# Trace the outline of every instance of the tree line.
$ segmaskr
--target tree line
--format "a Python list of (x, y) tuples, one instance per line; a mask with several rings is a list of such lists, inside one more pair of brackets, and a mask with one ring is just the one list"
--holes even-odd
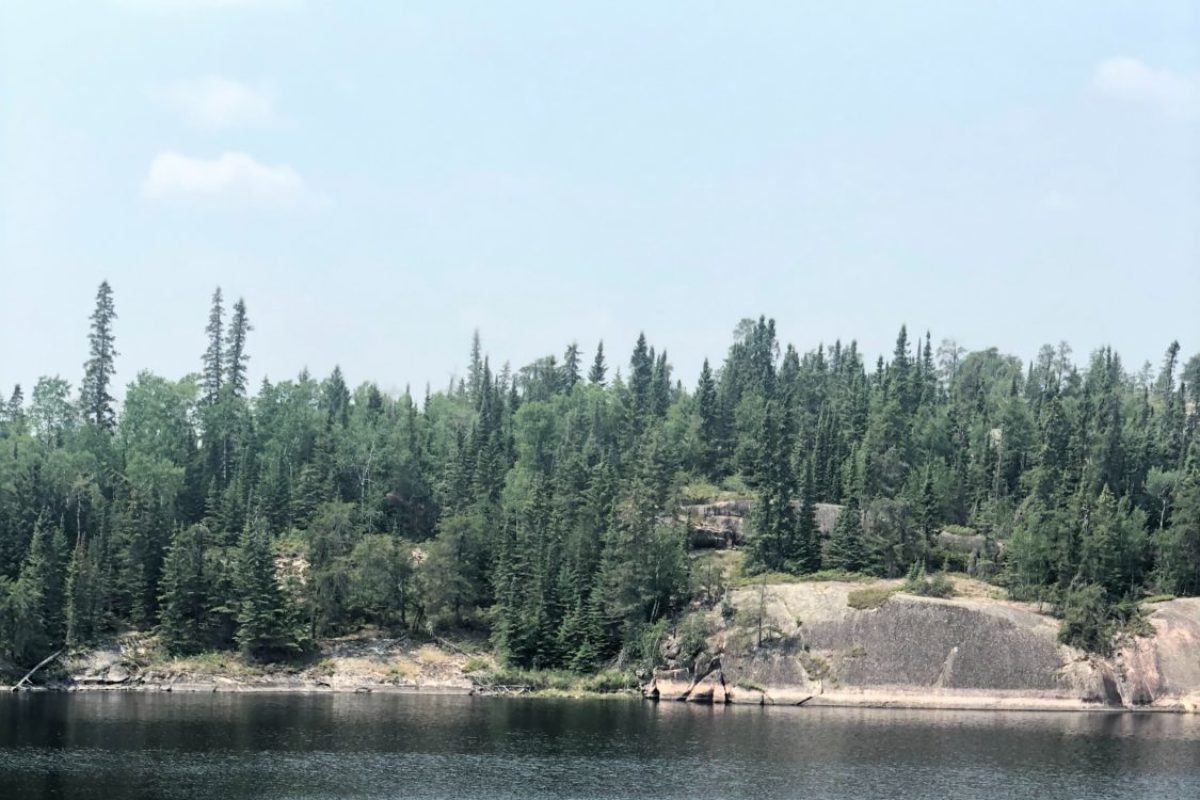
[[(588, 355), (575, 343), (518, 369), (492, 365), (476, 333), (466, 374), (442, 391), (389, 395), (370, 382), (352, 388), (338, 367), (330, 375), (248, 385), (250, 318), (245, 302), (213, 293), (198, 372), (174, 380), (142, 371), (127, 384), (120, 408), (113, 397), (118, 361), (115, 300), (107, 281), (98, 290), (79, 390), (59, 376), (39, 378), (27, 402), (20, 386), (0, 408), (0, 652), (14, 664), (32, 665), (60, 645), (85, 645), (121, 629), (154, 630), (172, 654), (231, 648), (261, 660), (286, 659), (324, 637), (363, 628), (484, 632), (511, 665), (589, 671), (604, 664), (649, 659), (664, 626), (694, 604), (718, 602), (721, 580), (700, 570), (675, 510), (686, 500), (728, 493), (753, 497), (745, 572), (807, 574), (832, 569), (894, 577), (945, 566), (1001, 583), (1014, 597), (1044, 601), (1063, 613), (1068, 640), (1097, 650), (1150, 593), (1200, 594), (1200, 355), (1182, 364), (1178, 343), (1170, 343), (1160, 367), (1129, 372), (1112, 349), (1100, 348), (1079, 367), (1067, 345), (1045, 346), (1029, 364), (993, 349), (972, 352), (900, 330), (893, 354), (868, 368), (854, 341), (802, 352), (778, 342), (772, 319), (743, 320), (717, 368), (705, 361), (694, 389), (675, 381), (668, 356), (640, 335), (627, 363), (611, 368), (601, 342)], [(938, 545), (943, 529), (981, 536), (987, 545), (966, 557)], [(818, 502), (843, 506), (830, 537), (821, 537), (814, 510)]]

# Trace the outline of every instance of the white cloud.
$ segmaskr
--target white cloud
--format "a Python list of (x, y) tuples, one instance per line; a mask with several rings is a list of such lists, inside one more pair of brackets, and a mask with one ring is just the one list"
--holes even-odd
[(1154, 69), (1138, 59), (1127, 57), (1118, 57), (1103, 61), (1096, 67), (1092, 82), (1093, 88), (1102, 93), (1121, 100), (1150, 105), (1171, 116), (1185, 118), (1200, 118), (1200, 73), (1190, 74), (1164, 69)]
[(254, 88), (234, 80), (217, 76), (207, 76), (200, 79), (176, 82), (160, 93), (164, 102), (181, 113), (189, 124), (200, 128), (215, 130), (265, 125), (279, 120), (275, 109), (273, 92), (266, 86)]
[(213, 159), (195, 158), (172, 152), (163, 152), (154, 157), (142, 187), (143, 196), (152, 199), (167, 199), (188, 197), (224, 199), (243, 202), (247, 201), (274, 204), (285, 204), (304, 199), (308, 194), (302, 177), (289, 165), (263, 165), (247, 154), (236, 152), (226, 152)]

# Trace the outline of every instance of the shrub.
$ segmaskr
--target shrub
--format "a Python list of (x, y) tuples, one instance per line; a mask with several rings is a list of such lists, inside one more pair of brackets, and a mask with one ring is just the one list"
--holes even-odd
[(953, 584), (944, 570), (936, 574), (932, 579), (927, 577), (924, 562), (914, 562), (908, 574), (903, 588), (906, 592), (920, 596), (944, 598), (953, 596), (955, 592)]
[(1110, 617), (1110, 611), (1104, 588), (1098, 584), (1074, 584), (1068, 592), (1060, 610), (1062, 621), (1058, 635), (1060, 642), (1087, 651), (1106, 655), (1111, 652), (1115, 628)]
[(472, 656), (464, 663), (463, 672), (468, 673), (478, 672), (488, 668), (490, 664), (489, 660), (476, 656)]
[(847, 599), (848, 606), (857, 610), (866, 610), (878, 608), (900, 589), (899, 588), (878, 586), (854, 590), (849, 593)]
[(584, 690), (597, 693), (613, 693), (631, 690), (638, 688), (638, 682), (636, 676), (628, 672), (612, 669), (607, 669), (585, 679), (582, 684)]
[(700, 653), (705, 649), (709, 632), (707, 622), (703, 613), (691, 613), (684, 617), (679, 623), (676, 634), (680, 647), (679, 657), (682, 662), (689, 663)]

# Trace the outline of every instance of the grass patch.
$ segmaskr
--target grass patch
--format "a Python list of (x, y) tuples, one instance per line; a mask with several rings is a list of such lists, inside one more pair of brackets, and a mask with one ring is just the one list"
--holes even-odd
[(956, 592), (954, 585), (945, 571), (935, 573), (932, 578), (928, 576), (923, 562), (913, 563), (902, 589), (908, 593), (926, 597), (947, 598), (954, 596)]
[(743, 678), (735, 682), (735, 687), (741, 689), (749, 691), (766, 692), (765, 687), (761, 684), (750, 679)]
[(1150, 604), (1170, 601), (1176, 599), (1176, 595), (1167, 593), (1157, 594), (1144, 598), (1141, 602), (1144, 604)]
[(422, 645), (417, 651), (415, 655), (415, 659), (421, 666), (430, 667), (442, 667), (447, 665), (453, 661), (453, 657), (445, 651), (433, 645)]
[(830, 676), (832, 669), (829, 661), (822, 657), (808, 652), (802, 652), (797, 656), (809, 678), (815, 680), (825, 680)]
[(827, 569), (800, 576), (799, 580), (805, 582), (843, 582), (866, 583), (876, 580), (873, 576), (837, 569)]
[(899, 591), (899, 587), (880, 587), (876, 586), (853, 590), (847, 595), (847, 603), (849, 607), (858, 610), (865, 610), (876, 609), (883, 605), (888, 599)]
[(468, 673), (481, 672), (489, 668), (492, 663), (488, 660), (477, 656), (472, 656), (463, 664), (463, 672)]
[(237, 677), (260, 677), (266, 673), (261, 664), (246, 661), (237, 653), (230, 651), (209, 651), (187, 657), (175, 658), (158, 665), (169, 669), (206, 675)]
[(779, 572), (772, 572), (753, 574), (738, 573), (730, 578), (730, 585), (735, 588), (743, 588), (762, 584), (773, 585), (820, 582), (842, 582), (867, 583), (877, 580), (875, 577), (858, 573), (832, 569), (803, 574), (795, 574)]
[(740, 574), (733, 577), (729, 584), (735, 588), (742, 588), (756, 586), (763, 584), (771, 585), (792, 584), (802, 582), (802, 577), (793, 574), (777, 572), (769, 572), (750, 575)]
[(500, 667), (473, 679), (482, 688), (492, 687), (523, 688), (527, 691), (553, 696), (576, 696), (594, 694), (610, 694), (628, 692), (638, 688), (638, 681), (632, 673), (616, 670), (603, 670), (593, 675), (585, 675), (563, 670), (529, 670)]

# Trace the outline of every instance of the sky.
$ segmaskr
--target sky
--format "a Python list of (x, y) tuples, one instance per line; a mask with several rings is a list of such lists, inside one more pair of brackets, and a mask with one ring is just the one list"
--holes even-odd
[(251, 319), (251, 378), (289, 379), (305, 367), (321, 377), (339, 363), (351, 384), (371, 379), (387, 390), (444, 386), (465, 368), (473, 329), (494, 361), (520, 366), (577, 340), (587, 357), (602, 338), (612, 366), (625, 363), (639, 330), (692, 382), (704, 357), (722, 358), (739, 319), (766, 314), (799, 349), (855, 338), (870, 358), (891, 350), (900, 325), (975, 349), (994, 346), (1029, 360), (1043, 343), (1068, 340), (1078, 356), (1111, 344), (1134, 369), (1178, 338), (1186, 356), (1200, 351), (1200, 2), (816, 2), (376, 3), (323, 0), (48, 0), (3, 4), (0, 28), (0, 386), (57, 373), (78, 385), (96, 286), (109, 279), (117, 306), (118, 381), (129, 382), (141, 368), (174, 377), (198, 370), (211, 291), (245, 299)]

